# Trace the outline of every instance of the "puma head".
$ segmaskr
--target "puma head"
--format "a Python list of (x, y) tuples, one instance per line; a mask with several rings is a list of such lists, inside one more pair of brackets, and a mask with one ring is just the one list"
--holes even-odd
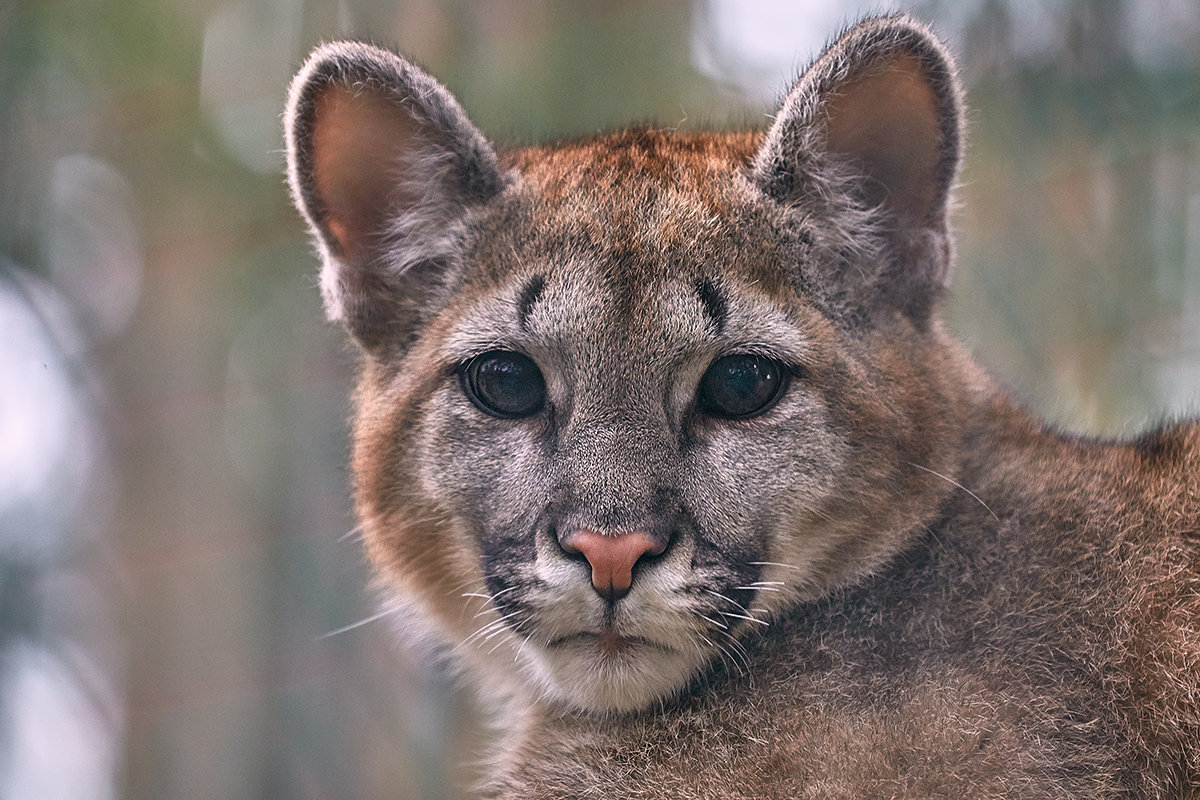
[(952, 60), (925, 28), (903, 16), (868, 18), (845, 32), (798, 78), (767, 131), (690, 133), (644, 128), (538, 147), (499, 149), (477, 130), (447, 89), (406, 59), (368, 45), (344, 42), (318, 47), (293, 83), (286, 119), (289, 185), (320, 252), (326, 309), (362, 350), (353, 463), (359, 515), (380, 579), (464, 658), (501, 682), (512, 675), (529, 694), (591, 713), (625, 713), (668, 699), (714, 665), (738, 666), (743, 641), (788, 609), (858, 580), (899, 551), (949, 487), (961, 397), (939, 377), (960, 366), (935, 313), (953, 258), (946, 214), (960, 155), (961, 100)]

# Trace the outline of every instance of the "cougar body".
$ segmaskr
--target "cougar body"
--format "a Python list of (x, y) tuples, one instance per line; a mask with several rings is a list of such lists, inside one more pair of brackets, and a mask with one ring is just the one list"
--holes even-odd
[(362, 350), (352, 456), (357, 506), (378, 579), (411, 620), (465, 668), (503, 728), (480, 792), (490, 798), (642, 797), (647, 798), (1175, 798), (1200, 796), (1200, 427), (1170, 424), (1128, 443), (1076, 439), (1047, 429), (998, 387), (945, 331), (937, 312), (954, 254), (946, 215), (961, 152), (961, 97), (952, 59), (922, 25), (904, 17), (878, 17), (852, 26), (800, 77), (766, 132), (690, 133), (643, 128), (539, 147), (498, 150), (476, 130), (452, 96), (418, 67), (386, 51), (349, 41), (319, 47), (294, 82), (287, 117), (289, 182), (322, 257), (325, 304)]

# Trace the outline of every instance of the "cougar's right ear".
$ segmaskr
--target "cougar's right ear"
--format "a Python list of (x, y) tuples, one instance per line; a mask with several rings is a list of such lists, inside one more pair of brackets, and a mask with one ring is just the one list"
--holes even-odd
[(292, 83), (285, 120), (289, 181), (294, 202), (309, 223), (323, 260), (321, 285), (329, 318), (341, 323), (367, 351), (407, 340), (446, 263), (455, 257), (464, 217), (500, 192), (505, 182), (492, 147), (471, 123), (453, 96), (429, 75), (391, 52), (357, 42), (338, 42), (317, 47)]

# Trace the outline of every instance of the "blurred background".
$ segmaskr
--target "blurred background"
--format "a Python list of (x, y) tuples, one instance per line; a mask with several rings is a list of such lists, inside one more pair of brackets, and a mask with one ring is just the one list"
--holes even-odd
[[(344, 487), (352, 350), (322, 318), (313, 255), (283, 187), (280, 114), (289, 77), (315, 42), (349, 34), (400, 47), (451, 86), (479, 127), (499, 141), (534, 141), (653, 119), (667, 126), (764, 125), (792, 78), (846, 20), (893, 3), (702, 0), (691, 2), (433, 2), (429, 0), (45, 0), (0, 2), (0, 797), (21, 800), (129, 798), (457, 798), (476, 731), (468, 697), (377, 619)], [(1125, 433), (1200, 408), (1200, 9), (1194, 0), (931, 0), (905, 6), (933, 24), (960, 57), (969, 94), (971, 136), (957, 218), (961, 251), (949, 317), (983, 360), (1030, 404), (1065, 429), (1100, 434)]]

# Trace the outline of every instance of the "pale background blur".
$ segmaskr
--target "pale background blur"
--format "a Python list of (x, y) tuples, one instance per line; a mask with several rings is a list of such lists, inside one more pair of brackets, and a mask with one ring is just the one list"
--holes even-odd
[[(669, 126), (764, 124), (793, 76), (860, 5), (848, 2), (697, 0), (693, 2), (495, 2), (238, 0), (0, 1), (0, 799), (51, 800), (218, 798), (448, 798), (471, 737), (469, 704), (446, 678), (378, 621), (335, 633), (375, 613), (344, 487), (352, 350), (321, 317), (315, 261), (281, 179), (281, 110), (289, 77), (318, 40), (353, 34), (400, 47), (451, 86), (479, 127), (499, 140), (533, 141), (652, 119)], [(961, 254), (950, 310), (953, 325), (1027, 402), (1068, 430), (1124, 434), (1200, 407), (1200, 9), (1194, 0), (931, 0), (908, 6), (937, 27), (962, 59), (973, 129), (957, 217)]]

